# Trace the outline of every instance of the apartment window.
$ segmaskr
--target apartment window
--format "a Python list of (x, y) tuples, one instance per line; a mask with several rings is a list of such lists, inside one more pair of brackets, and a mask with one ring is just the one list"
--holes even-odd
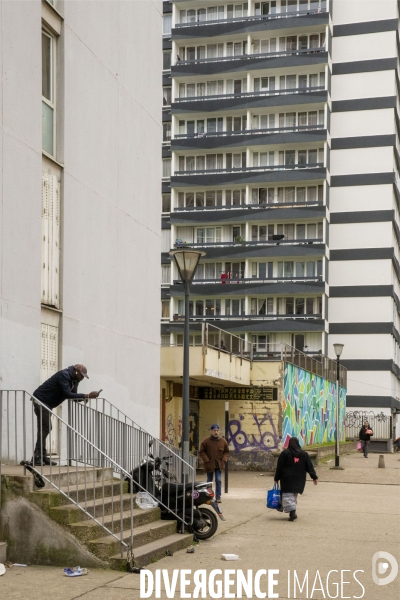
[(163, 35), (171, 34), (172, 24), (172, 14), (168, 14), (170, 15), (164, 15), (163, 18)]
[(171, 212), (171, 194), (163, 194), (162, 197), (162, 211), (163, 213), (167, 213)]
[(54, 83), (55, 79), (55, 38), (45, 31), (42, 31), (42, 149), (50, 155), (54, 156), (55, 152), (55, 87)]
[(161, 269), (162, 271), (162, 284), (170, 284), (171, 278), (171, 266), (169, 265), (162, 265)]
[(163, 106), (169, 106), (171, 103), (171, 87), (167, 87), (163, 88)]
[[(168, 301), (162, 301), (162, 318), (165, 319), (169, 319), (170, 315), (170, 302)], [(170, 344), (166, 344), (164, 345), (168, 345)]]
[(163, 164), (162, 175), (163, 179), (165, 179), (170, 178), (171, 174), (171, 159), (163, 159), (162, 164)]
[(222, 227), (215, 227), (213, 228), (198, 228), (196, 231), (197, 238), (197, 243), (221, 243), (221, 235)]
[(171, 230), (169, 229), (162, 229), (161, 234), (161, 252), (169, 252), (171, 245)]
[(171, 51), (167, 51), (169, 52), (163, 52), (163, 70), (170, 70), (171, 66)]
[(169, 122), (163, 124), (163, 142), (170, 142), (171, 140), (171, 123)]

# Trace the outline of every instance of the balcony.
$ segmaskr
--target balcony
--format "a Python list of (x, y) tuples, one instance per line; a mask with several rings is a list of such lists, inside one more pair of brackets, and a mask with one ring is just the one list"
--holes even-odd
[[(278, 202), (277, 200), (273, 203), (261, 203), (259, 204), (249, 203), (238, 205), (224, 205), (202, 206), (195, 206), (175, 207), (173, 212), (176, 213), (188, 213), (210, 211), (220, 211), (225, 212), (240, 211), (241, 213), (248, 212), (241, 217), (251, 219), (251, 212), (259, 210), (269, 210), (267, 211), (283, 208), (298, 208), (300, 209), (314, 207), (323, 207), (324, 203), (323, 200), (317, 198), (314, 200), (308, 201), (304, 200), (297, 202)], [(173, 213), (171, 214), (171, 218), (174, 218)], [(181, 219), (177, 222), (183, 222)]]
[[(324, 179), (326, 175), (326, 170), (323, 163), (311, 163), (287, 165), (248, 167), (236, 167), (221, 169), (211, 169), (187, 171), (177, 171), (171, 178), (171, 186), (177, 187), (182, 186), (210, 186), (226, 184), (233, 184), (256, 183), (261, 182), (265, 183), (286, 181), (284, 182), (305, 181), (319, 179)], [(204, 180), (204, 176), (207, 176), (207, 181)]]
[(322, 7), (322, 10), (317, 7), (308, 10), (274, 13), (266, 15), (250, 15), (230, 18), (224, 17), (219, 19), (190, 21), (185, 23), (177, 23), (172, 30), (172, 40), (180, 40), (195, 37), (210, 37), (240, 33), (251, 33), (257, 31), (274, 30), (286, 28), (305, 27), (327, 24), (329, 20), (329, 14), (326, 10), (326, 7)]
[(281, 127), (262, 129), (250, 129), (230, 131), (214, 132), (207, 132), (188, 134), (178, 134), (174, 136), (171, 145), (172, 150), (180, 150), (224, 148), (242, 146), (274, 144), (299, 143), (326, 141), (327, 135), (327, 131), (322, 123), (313, 125), (306, 125)]
[(323, 46), (318, 48), (296, 49), (285, 51), (276, 51), (267, 53), (251, 54), (189, 60), (178, 60), (175, 65), (171, 67), (171, 76), (176, 77), (199, 75), (209, 75), (227, 73), (232, 71), (236, 72), (263, 69), (281, 69), (287, 67), (296, 67), (327, 63), (328, 59), (328, 54)]
[(171, 110), (172, 114), (182, 114), (186, 112), (212, 112), (225, 111), (229, 109), (257, 108), (261, 107), (284, 106), (289, 106), (297, 104), (309, 104), (322, 103), (327, 101), (327, 89), (323, 86), (313, 86), (309, 87), (295, 88), (286, 89), (262, 90), (255, 92), (251, 92), (229, 93), (199, 96), (181, 97), (176, 98), (171, 106)]

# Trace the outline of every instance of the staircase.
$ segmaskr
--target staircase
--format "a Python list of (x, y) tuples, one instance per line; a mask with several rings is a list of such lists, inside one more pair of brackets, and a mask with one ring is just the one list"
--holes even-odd
[[(59, 564), (79, 555), (90, 564), (122, 570), (144, 566), (172, 552), (188, 547), (193, 542), (193, 535), (184, 532), (191, 519), (178, 514), (169, 497), (162, 506), (172, 513), (171, 520), (161, 520), (159, 508), (144, 510), (136, 506), (134, 488), (131, 472), (149, 452), (150, 448), (155, 455), (169, 459), (169, 469), (179, 481), (194, 483), (195, 467), (183, 461), (177, 450), (166, 445), (146, 432), (108, 402), (102, 399), (102, 405), (69, 403), (67, 420), (52, 413), (53, 429), (57, 428), (62, 441), (57, 466), (37, 466), (33, 468), (36, 479), (41, 480), (45, 487), (32, 489), (33, 479), (28, 472), (15, 480), (20, 489), (17, 494), (7, 491), (2, 499), (0, 485), (0, 509), (4, 509), (4, 514), (12, 515), (10, 528), (14, 522), (14, 531), (9, 531), (8, 538), (14, 542), (8, 547), (11, 560), (17, 549), (23, 554), (29, 553), (28, 548), (34, 547), (28, 559), (33, 564)], [(33, 413), (33, 399), (42, 412), (50, 410), (26, 392), (1, 391), (0, 396), (0, 412), (5, 405), (6, 421), (0, 427), (0, 458), (4, 457), (7, 464), (17, 464), (33, 454), (32, 432), (36, 429), (36, 419)], [(39, 553), (35, 554), (34, 536), (31, 531), (40, 520), (42, 527), (51, 532)], [(22, 426), (14, 447), (8, 435), (13, 429), (12, 422)], [(22, 509), (21, 518), (26, 520), (26, 527), (22, 534), (15, 516)], [(23, 506), (22, 496), (35, 505)], [(58, 548), (67, 548), (62, 556), (56, 556)], [(61, 544), (53, 543), (53, 539), (58, 536)], [(149, 491), (138, 483), (140, 490)], [(0, 459), (0, 479), (3, 477)]]
[[(89, 488), (81, 481), (85, 471), (59, 474), (60, 491), (47, 487), (42, 490), (34, 491), (29, 494), (29, 499), (48, 514), (48, 516), (74, 536), (76, 540), (104, 565), (117, 570), (125, 570), (128, 558), (126, 550), (121, 557), (121, 542), (113, 535), (105, 535), (104, 526), (129, 545), (131, 540), (131, 525), (133, 520), (133, 541), (132, 548), (136, 566), (144, 566), (166, 555), (167, 550), (172, 552), (191, 546), (194, 535), (186, 533), (178, 533), (178, 523), (174, 520), (168, 521), (160, 519), (160, 508), (154, 508), (146, 510), (136, 507), (135, 500), (136, 495), (127, 492), (127, 483), (114, 478), (111, 469), (96, 469), (93, 476), (99, 481)], [(72, 503), (64, 494), (68, 495), (80, 504), (94, 519), (89, 517), (78, 505)], [(120, 538), (121, 528), (123, 533)]]

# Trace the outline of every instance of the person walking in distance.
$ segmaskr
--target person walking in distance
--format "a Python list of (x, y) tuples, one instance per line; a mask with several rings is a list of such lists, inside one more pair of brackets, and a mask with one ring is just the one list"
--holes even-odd
[(212, 482), (215, 473), (216, 500), (219, 504), (221, 501), (221, 474), (224, 469), (229, 457), (229, 449), (227, 441), (222, 437), (219, 436), (219, 424), (213, 424), (210, 429), (212, 434), (201, 442), (199, 454), (203, 461), (205, 470), (207, 474), (207, 481)]
[(65, 399), (71, 399), (75, 401), (80, 401), (97, 398), (100, 392), (93, 391), (88, 394), (78, 393), (78, 385), (84, 378), (88, 379), (87, 368), (81, 364), (78, 364), (59, 371), (49, 378), (34, 391), (33, 396), (49, 409), (49, 411), (34, 402), (34, 410), (37, 420), (37, 439), (32, 460), (32, 465), (56, 465), (57, 463), (51, 461), (46, 452), (46, 441), (51, 429), (51, 411), (62, 403)]
[(282, 451), (279, 457), (274, 478), (275, 482), (280, 482), (282, 505), (282, 512), (290, 514), (288, 521), (293, 521), (297, 519), (297, 515), (296, 511), (298, 494), (302, 494), (304, 490), (306, 482), (306, 474), (309, 473), (315, 486), (318, 482), (318, 478), (308, 453), (301, 449), (298, 438), (292, 437), (289, 442), (288, 448)]
[(368, 421), (365, 421), (363, 426), (361, 428), (359, 434), (359, 439), (361, 442), (364, 455), (364, 458), (368, 459), (368, 455), (370, 443), (370, 439), (373, 434), (373, 431), (370, 426)]

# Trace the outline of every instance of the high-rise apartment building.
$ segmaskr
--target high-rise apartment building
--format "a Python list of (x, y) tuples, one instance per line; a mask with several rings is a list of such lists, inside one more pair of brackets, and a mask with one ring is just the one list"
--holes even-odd
[(399, 3), (395, 0), (286, 0), (241, 2), (179, 0), (164, 2), (163, 143), (162, 221), (163, 229), (162, 342), (182, 343), (183, 292), (167, 253), (170, 248), (186, 244), (207, 252), (198, 269), (191, 296), (192, 340), (196, 344), (196, 325), (207, 319), (251, 342), (254, 354), (274, 356), (282, 342), (312, 354), (333, 355), (333, 342), (344, 343), (343, 363), (348, 369), (347, 409), (392, 413), (400, 410), (399, 253)]

